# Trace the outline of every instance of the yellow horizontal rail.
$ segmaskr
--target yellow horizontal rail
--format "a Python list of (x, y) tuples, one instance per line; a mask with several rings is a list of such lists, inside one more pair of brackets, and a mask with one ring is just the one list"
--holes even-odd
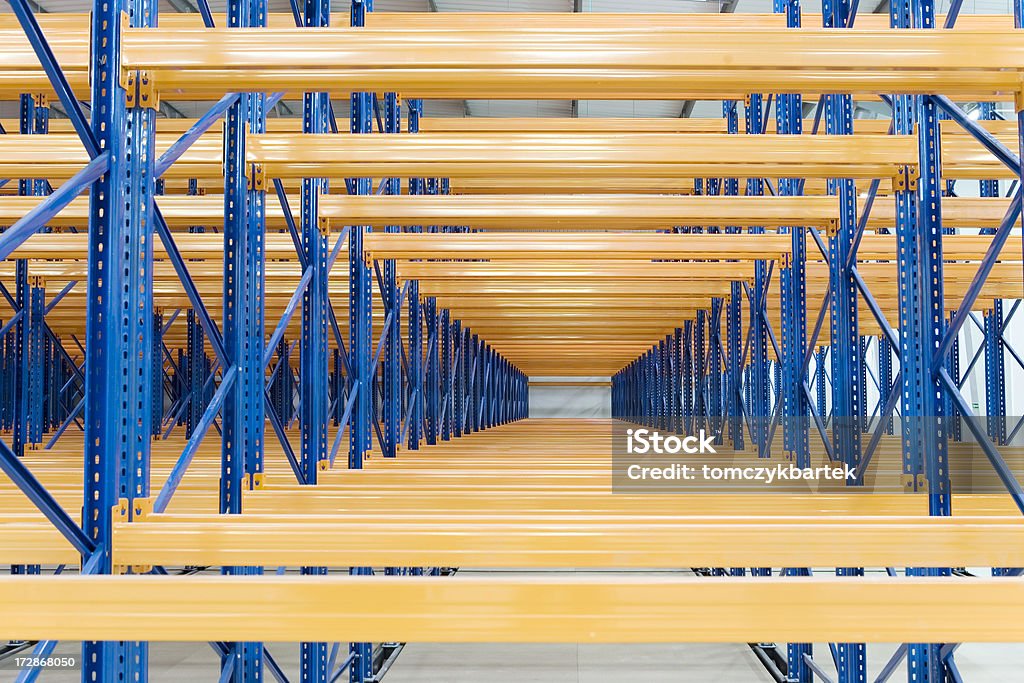
[(514, 521), (477, 521), (454, 515), (444, 520), (391, 519), (387, 515), (361, 519), (296, 518), (290, 521), (270, 518), (211, 516), (190, 521), (149, 521), (115, 524), (113, 562), (120, 565), (220, 566), (452, 566), (466, 568), (672, 568), (696, 566), (1024, 566), (1024, 518), (835, 518), (816, 520), (771, 517), (693, 518), (606, 520), (518, 519)]
[(321, 218), (347, 225), (454, 225), (481, 228), (650, 230), (692, 225), (781, 226), (797, 225), (827, 227), (838, 223), (838, 203), (835, 197), (634, 196), (626, 195), (544, 195), (526, 196), (492, 195), (433, 196), (425, 195), (402, 195), (371, 197), (329, 195), (321, 198), (319, 210)]
[(774, 259), (790, 251), (791, 239), (788, 235), (765, 234), (761, 235), (737, 234), (663, 234), (641, 235), (632, 234), (512, 233), (456, 233), (439, 235), (415, 233), (372, 233), (365, 234), (364, 245), (374, 259), (485, 259), (508, 260), (573, 260), (585, 258), (626, 260), (647, 259)]
[(415, 135), (369, 136), (347, 135), (314, 136), (290, 134), (250, 135), (246, 152), (248, 162), (262, 164), (268, 176), (294, 178), (312, 176), (353, 177), (423, 176), (464, 177), (498, 176), (597, 177), (615, 176), (714, 177), (730, 176), (892, 178), (903, 167), (917, 164), (916, 138), (909, 136), (794, 136), (695, 134), (682, 138), (674, 134), (621, 134), (479, 133), (467, 134), (424, 133)]
[(689, 577), (540, 576), (536, 577), (393, 577), (371, 576), (286, 577), (14, 577), (0, 577), (0, 637), (14, 639), (193, 641), (554, 642), (760, 642), (764, 641), (937, 642), (1003, 642), (1024, 640), (1024, 629), (1018, 617), (1024, 606), (1024, 582), (1003, 578), (823, 578), (811, 577), (710, 579)]

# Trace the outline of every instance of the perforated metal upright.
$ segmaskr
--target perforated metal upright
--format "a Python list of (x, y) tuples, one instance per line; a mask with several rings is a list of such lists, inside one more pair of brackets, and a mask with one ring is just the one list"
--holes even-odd
[[(349, 302), (350, 362), (353, 378), (350, 389), (357, 392), (351, 417), (349, 436), (349, 468), (361, 469), (364, 455), (371, 445), (371, 426), (373, 418), (372, 333), (372, 312), (371, 271), (364, 248), (364, 232), (370, 229), (366, 226), (353, 226), (349, 238), (350, 297)], [(350, 133), (355, 134), (366, 134), (372, 131), (373, 106), (374, 94), (369, 92), (352, 92), (350, 99)], [(372, 0), (351, 0), (350, 26), (361, 27), (365, 25), (365, 14), (373, 9)], [(371, 194), (371, 180), (367, 178), (353, 179), (355, 194), (366, 195)], [(317, 102), (317, 111), (323, 113), (324, 132), (326, 131), (327, 93), (306, 97), (321, 97)], [(329, 13), (329, 7), (318, 8), (319, 15), (325, 23)], [(325, 5), (327, 0), (320, 0), (317, 5)], [(307, 10), (307, 25), (311, 19)], [(328, 296), (324, 287), (324, 297)]]
[[(395, 457), (399, 446), (403, 397), (401, 356), (401, 325), (402, 313), (399, 290), (396, 279), (396, 262), (389, 259), (382, 263), (382, 280), (385, 317), (390, 323), (385, 331), (381, 377), (382, 399), (382, 453), (384, 457)], [(387, 135), (400, 133), (401, 109), (397, 93), (389, 92), (384, 94), (384, 131)], [(384, 192), (388, 195), (401, 195), (401, 186), (399, 177), (391, 177), (384, 182)], [(384, 227), (385, 232), (394, 233), (401, 232), (398, 225)]]
[[(154, 185), (154, 123), (156, 102), (145, 74), (133, 73), (124, 81), (121, 72), (121, 14), (128, 11), (132, 27), (155, 25), (158, 6), (146, 0), (121, 1), (97, 1), (92, 10), (91, 95), (91, 127), (80, 130), (90, 158), (108, 154), (109, 168), (90, 188), (88, 288), (86, 332), (85, 466), (83, 511), (84, 529), (97, 547), (92, 557), (83, 557), (83, 572), (111, 573), (112, 510), (120, 497), (129, 500), (128, 516), (136, 514), (132, 501), (149, 495), (149, 462), (151, 431), (152, 333), (152, 193)], [(146, 644), (138, 642), (84, 642), (82, 656), (83, 680), (146, 680), (148, 653)], [(79, 121), (83, 118), (76, 101), (68, 114)]]

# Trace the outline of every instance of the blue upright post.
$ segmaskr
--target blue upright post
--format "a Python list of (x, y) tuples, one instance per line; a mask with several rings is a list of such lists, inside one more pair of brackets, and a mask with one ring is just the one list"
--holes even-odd
[[(353, 390), (357, 392), (350, 420), (350, 432), (349, 467), (361, 470), (364, 455), (371, 445), (371, 426), (373, 418), (372, 332), (371, 269), (367, 262), (363, 245), (366, 226), (353, 226), (349, 239), (350, 275), (350, 364), (353, 374)], [(367, 134), (372, 132), (373, 106), (374, 94), (370, 92), (353, 92), (350, 98), (350, 132), (354, 134)], [(349, 24), (354, 27), (365, 26), (365, 14), (373, 9), (372, 0), (352, 0)], [(356, 194), (368, 196), (371, 192), (371, 183), (368, 177), (353, 180)], [(320, 94), (322, 105), (317, 108), (326, 118), (327, 94)], [(326, 7), (321, 11), (325, 20), (330, 11)], [(328, 0), (308, 0), (323, 5)], [(326, 299), (326, 286), (323, 293)]]
[(466, 366), (464, 361), (466, 348), (465, 339), (465, 331), (460, 320), (454, 320), (452, 326), (453, 364), (452, 414), (452, 434), (456, 437), (461, 437), (464, 432), (464, 412), (465, 376)]
[(815, 372), (816, 380), (816, 401), (817, 413), (823, 422), (827, 422), (827, 400), (826, 385), (827, 379), (826, 366), (826, 347), (822, 346), (818, 350), (815, 355), (816, 361), (816, 367)]
[(163, 413), (164, 397), (164, 368), (163, 315), (162, 309), (155, 307), (153, 318), (153, 341), (152, 348), (153, 372), (151, 427), (151, 432), (155, 438), (161, 433), (161, 425)]
[[(262, 476), (265, 374), (264, 364), (264, 202), (266, 179), (261, 165), (246, 163), (246, 133), (263, 133), (265, 124), (265, 96), (244, 92), (226, 111), (224, 131), (224, 234), (223, 337), (226, 360), (225, 373), (232, 367), (236, 370), (235, 380), (227, 392), (222, 409), (222, 441), (220, 509), (221, 514), (238, 514), (242, 512), (242, 489), (255, 487)], [(263, 679), (263, 648), (261, 642), (230, 643), (222, 657), (222, 671), (230, 670), (233, 683), (255, 683)], [(266, 25), (266, 0), (247, 0), (227, 5), (227, 28), (261, 27)], [(209, 368), (201, 342), (191, 347), (193, 427), (198, 424), (199, 409), (207, 403), (206, 375)], [(223, 573), (235, 575), (262, 574), (261, 567), (223, 567)]]
[(1006, 398), (1004, 356), (1002, 341), (1003, 327), (1003, 300), (994, 300), (992, 308), (984, 313), (984, 341), (987, 433), (997, 444), (1006, 444)]
[[(146, 74), (135, 72), (121, 78), (121, 14), (130, 10), (131, 26), (142, 27), (156, 25), (158, 4), (149, 0), (120, 1), (96, 0), (91, 16), (91, 126), (85, 142), (90, 155), (109, 154), (109, 169), (92, 186), (90, 195), (89, 248), (86, 335), (85, 465), (83, 518), (87, 535), (95, 542), (98, 556), (90, 558), (97, 573), (111, 573), (112, 509), (121, 497), (129, 500), (129, 518), (137, 513), (133, 500), (149, 496), (149, 459), (151, 435), (152, 341), (152, 194), (154, 186), (156, 95)], [(83, 681), (147, 681), (148, 651), (145, 642), (83, 642)]]
[(697, 311), (694, 332), (693, 358), (694, 364), (694, 413), (695, 423), (693, 427), (694, 433), (706, 428), (708, 411), (706, 396), (706, 349), (705, 340), (708, 326), (706, 310)]
[[(694, 375), (693, 370), (694, 344), (694, 330), (695, 324), (693, 320), (684, 321), (682, 341), (681, 359), (682, 399), (681, 411), (684, 432), (693, 434), (694, 429)], [(626, 388), (631, 389), (631, 385)]]
[[(832, 383), (832, 429), (833, 449), (840, 461), (854, 468), (859, 467), (861, 456), (861, 437), (860, 424), (863, 407), (860, 402), (861, 353), (856, 284), (846, 265), (853, 251), (856, 229), (856, 189), (853, 179), (831, 177), (828, 181), (829, 194), (839, 195), (840, 209), (838, 231), (829, 240), (829, 259), (831, 303), (832, 378), (843, 378)], [(840, 643), (836, 646), (838, 683), (860, 683), (866, 680), (866, 646), (861, 643)], [(826, 133), (834, 135), (853, 135), (853, 104), (851, 95), (825, 95)], [(849, 0), (826, 0), (823, 4), (823, 22), (825, 27), (841, 30), (849, 26), (852, 9)], [(840, 568), (835, 571), (842, 576), (863, 575), (863, 568)]]
[[(984, 312), (985, 342), (984, 352), (985, 360), (986, 397), (987, 433), (998, 444), (1006, 444), (1006, 405), (1004, 352), (1001, 338), (1003, 331), (1003, 300), (994, 300), (992, 308)], [(979, 197), (999, 197), (998, 180), (986, 179), (979, 182)], [(991, 102), (981, 102), (979, 106), (979, 120), (993, 120), (997, 119), (995, 105)], [(995, 228), (983, 228), (981, 234), (995, 234)], [(954, 360), (957, 355), (954, 350), (949, 356)]]
[(44, 412), (43, 414), (45, 389), (44, 380), (45, 351), (43, 321), (46, 293), (44, 279), (38, 276), (30, 276), (29, 281), (29, 294), (23, 318), (25, 322), (24, 358), (25, 396), (27, 405), (26, 420), (27, 443), (34, 447), (42, 442)]
[[(326, 378), (327, 374), (328, 278), (329, 249), (324, 228), (319, 220), (319, 196), (327, 191), (327, 179), (311, 177), (301, 180), (301, 244), (307, 265), (313, 273), (303, 295), (300, 344), (299, 415), (301, 447), (300, 461), (306, 483), (311, 486), (317, 483), (321, 460), (328, 458)], [(300, 671), (302, 683), (326, 683), (330, 678), (326, 642), (303, 642), (300, 646)], [(328, 133), (329, 94), (324, 92), (303, 93), (303, 134), (322, 135)], [(350, 257), (350, 287), (357, 302), (350, 301), (350, 324), (359, 317), (362, 301), (362, 228), (354, 225), (349, 235)], [(362, 453), (361, 429), (368, 416), (359, 400), (350, 418), (350, 439), (349, 464), (357, 457), (360, 466)], [(305, 27), (325, 27), (330, 25), (330, 0), (305, 0), (303, 18)], [(359, 373), (362, 367), (358, 355), (363, 336), (358, 329), (350, 338), (352, 376), (349, 390), (358, 392), (360, 398), (369, 392), (360, 383), (366, 376)], [(302, 575), (326, 575), (326, 567), (301, 567)], [(362, 108), (352, 106), (352, 122), (365, 113)], [(368, 188), (368, 182), (356, 181)], [(352, 132), (362, 132), (354, 127)]]
[(709, 399), (711, 419), (709, 425), (711, 432), (715, 435), (714, 444), (721, 444), (724, 429), (722, 383), (722, 350), (717, 329), (713, 329), (713, 325), (720, 325), (723, 303), (722, 298), (712, 298), (712, 310), (709, 320), (710, 326), (708, 339), (709, 349), (709, 364), (708, 373), (710, 382), (709, 387)]
[[(923, 482), (915, 482), (915, 488), (927, 489), (929, 502), (929, 513), (934, 516), (948, 516), (951, 512), (947, 449), (947, 425), (942, 386), (931, 366), (945, 332), (942, 245), (940, 131), (936, 105), (931, 97), (923, 96), (916, 100), (916, 118), (920, 167), (920, 181), (917, 188), (918, 217), (916, 234), (917, 250), (915, 267), (920, 276), (915, 324), (905, 332), (916, 339), (923, 363), (919, 386), (912, 388), (912, 410), (904, 413), (904, 420), (924, 422), (918, 426), (919, 440), (912, 446), (919, 450), (924, 472)], [(908, 680), (939, 683), (946, 678), (938, 644), (913, 643), (907, 646)], [(932, 0), (911, 0), (910, 7), (914, 28), (934, 29), (934, 5)], [(949, 568), (907, 568), (908, 575), (949, 575)]]
[(435, 297), (426, 297), (424, 316), (426, 320), (427, 342), (425, 382), (425, 436), (427, 445), (436, 445), (439, 434), (440, 375), (439, 370), (440, 355), (439, 350), (439, 319)]
[(189, 310), (187, 314), (187, 346), (188, 366), (187, 373), (189, 385), (189, 405), (185, 412), (186, 416), (185, 424), (186, 436), (190, 437), (194, 428), (199, 422), (205, 409), (205, 403), (204, 388), (206, 379), (205, 372), (205, 336), (202, 326), (197, 322), (195, 311)]
[(440, 437), (442, 441), (450, 441), (452, 431), (452, 401), (451, 390), (452, 368), (452, 341), (450, 311), (446, 308), (440, 311), (439, 318), (440, 361), (439, 376), (441, 402)]
[[(401, 307), (399, 303), (399, 290), (396, 280), (396, 262), (389, 258), (383, 262), (383, 291), (385, 315), (391, 317), (391, 324), (386, 332), (381, 371), (383, 427), (383, 457), (395, 457), (399, 446), (402, 399), (401, 363), (400, 359), (401, 345)], [(400, 133), (401, 109), (397, 94), (389, 91), (384, 97), (384, 131), (387, 135)], [(401, 195), (400, 179), (396, 177), (386, 179), (384, 190), (387, 195)], [(396, 233), (400, 231), (398, 225), (385, 226), (385, 232)]]
[(671, 336), (670, 401), (670, 413), (671, 417), (670, 428), (673, 432), (682, 433), (684, 429), (683, 420), (683, 378), (684, 374), (683, 363), (683, 329), (677, 327)]
[(422, 439), (423, 423), (424, 380), (423, 375), (423, 333), (422, 328), (421, 305), (418, 294), (418, 283), (414, 281), (410, 286), (409, 297), (408, 344), (408, 366), (409, 402), (408, 449), (417, 450)]
[(482, 359), (480, 353), (480, 341), (478, 335), (472, 333), (469, 343), (470, 362), (469, 367), (469, 386), (467, 392), (468, 420), (469, 429), (473, 432), (481, 431), (482, 427), (479, 417), (479, 409), (481, 385), (481, 369)]
[[(878, 360), (879, 406), (881, 412), (881, 407), (887, 405), (892, 390), (893, 378), (892, 348), (884, 335), (877, 336)], [(885, 422), (884, 432), (891, 436), (894, 432), (894, 421), (891, 414), (879, 416)]]
[[(349, 237), (350, 253), (350, 329), (351, 365), (358, 388), (350, 424), (350, 468), (357, 469), (362, 468), (364, 454), (371, 448), (371, 424), (373, 420), (374, 378), (371, 368), (373, 351), (372, 336), (373, 327), (372, 314), (371, 272), (363, 246), (365, 226), (353, 226)], [(350, 99), (350, 133), (355, 134), (372, 133), (372, 117), (375, 94), (371, 92), (353, 92)], [(349, 647), (352, 660), (349, 666), (349, 683), (361, 683), (373, 677), (373, 646), (367, 642), (353, 642)], [(351, 0), (350, 25), (355, 28), (365, 26), (365, 13), (373, 11), (373, 0)], [(371, 178), (359, 178), (354, 180), (356, 194), (371, 195)], [(373, 574), (370, 567), (351, 567), (350, 574)], [(329, 0), (306, 0), (326, 5), (322, 11), (325, 18), (329, 13)], [(332, 672), (326, 671), (326, 676), (330, 677)], [(326, 285), (323, 293), (326, 299)], [(325, 105), (327, 95), (323, 95)]]

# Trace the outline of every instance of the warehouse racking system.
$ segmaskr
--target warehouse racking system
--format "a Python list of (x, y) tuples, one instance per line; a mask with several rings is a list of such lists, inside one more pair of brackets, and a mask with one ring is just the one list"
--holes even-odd
[[(290, 680), (264, 642), (301, 642), (301, 681), (380, 681), (404, 642), (750, 642), (758, 645), (777, 681), (832, 680), (821, 665), (830, 656), (841, 683), (868, 681), (866, 642), (901, 643), (877, 679), (884, 680), (904, 661), (910, 682), (959, 680), (958, 643), (1023, 640), (1024, 494), (1016, 475), (1021, 424), (1007, 419), (1006, 359), (1024, 365), (1006, 332), (1022, 298), (1021, 157), (1024, 152), (1024, 4), (1011, 15), (959, 17), (960, 1), (939, 17), (933, 0), (894, 0), (889, 17), (858, 16), (856, 3), (824, 2), (824, 14), (802, 16), (797, 0), (777, 0), (774, 15), (374, 14), (372, 0), (355, 0), (340, 21), (327, 0), (292, 1), (290, 14), (268, 13), (266, 0), (231, 1), (226, 14), (160, 15), (152, 0), (101, 0), (86, 14), (34, 15), (29, 0), (8, 0), (14, 14), (0, 16), (0, 99), (18, 101), (20, 119), (0, 121), (0, 291), (7, 303), (0, 327), (0, 559), (15, 575), (0, 577), (0, 637), (31, 640), (29, 653), (46, 658), (60, 641), (82, 641), (82, 681), (147, 681), (149, 641), (209, 640), (226, 681)], [(703, 464), (845, 464), (857, 473), (849, 485), (776, 494), (613, 494), (613, 422), (527, 420), (531, 376), (610, 376), (613, 418), (674, 432), (709, 431), (721, 449)], [(424, 117), (424, 98), (722, 100), (721, 119), (447, 119)], [(696, 575), (454, 575), (454, 569), (703, 569)], [(157, 116), (162, 97), (210, 102), (202, 117), (182, 120)], [(985, 420), (960, 392), (968, 375), (984, 367)], [(854, 120), (853, 97), (885, 101), (890, 120)], [(302, 96), (302, 118), (266, 118), (285, 96)], [(985, 338), (970, 360), (958, 346), (968, 324)], [(979, 197), (955, 197), (954, 182), (979, 182)], [(348, 132), (333, 107), (350, 97)], [(1000, 120), (997, 105), (1011, 104), (1017, 120)], [(42, 669), (26, 667), (17, 680), (35, 681)], [(990, 578), (958, 570), (991, 566)]]

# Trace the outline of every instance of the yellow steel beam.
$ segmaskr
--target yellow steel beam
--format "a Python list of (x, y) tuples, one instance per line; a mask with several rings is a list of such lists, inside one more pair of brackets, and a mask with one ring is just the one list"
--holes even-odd
[[(222, 226), (224, 222), (224, 195), (161, 195), (156, 201), (169, 227), (180, 229), (194, 225), (205, 226)], [(25, 215), (42, 201), (45, 197), (0, 196), (0, 225), (10, 225)], [(80, 227), (88, 225), (89, 211), (89, 200), (87, 196), (80, 196), (67, 205), (47, 225)], [(287, 225), (283, 210), (276, 198), (270, 198), (265, 205), (266, 225), (268, 229), (286, 229)], [(294, 211), (299, 202), (291, 201), (294, 221), (299, 222), (300, 216)]]
[[(627, 24), (613, 29), (511, 28), (501, 31), (369, 29), (126, 29), (123, 41), (124, 68), (154, 71), (162, 88), (188, 87), (189, 79), (204, 74), (203, 87), (306, 90), (338, 88), (399, 90), (409, 97), (433, 97), (456, 91), (462, 96), (482, 97), (556, 94), (562, 98), (571, 97), (676, 96), (684, 83), (689, 91), (713, 93), (755, 91), (769, 83), (775, 91), (792, 92), (821, 89), (843, 92), (980, 92), (1012, 91), (1020, 87), (1018, 70), (1024, 67), (1024, 52), (1013, 29), (903, 32), (896, 30), (848, 30), (841, 33), (824, 29), (665, 29), (653, 37), (649, 31), (631, 30)], [(366, 67), (325, 67), (341, 63)]]
[(671, 282), (678, 281), (727, 281), (753, 279), (753, 265), (749, 262), (728, 263), (720, 262), (687, 262), (590, 260), (580, 263), (538, 260), (529, 262), (405, 262), (398, 265), (398, 278), (419, 280), (422, 286), (428, 281), (459, 280), (468, 279), (474, 282), (486, 282), (504, 279), (513, 279), (518, 281), (555, 280), (566, 282), (597, 280), (642, 279)]
[(741, 260), (777, 258), (790, 251), (790, 239), (788, 235), (678, 234), (637, 235), (633, 234), (512, 233), (392, 234), (373, 232), (365, 235), (366, 250), (376, 259), (426, 259), (577, 260), (590, 258), (607, 260), (666, 259), (734, 259)]
[(465, 134), (426, 133), (414, 135), (368, 136), (335, 135), (315, 136), (283, 134), (249, 136), (246, 153), (248, 162), (263, 164), (268, 176), (295, 178), (309, 176), (352, 177), (356, 176), (531, 177), (624, 177), (629, 175), (676, 177), (754, 176), (888, 178), (898, 175), (900, 168), (917, 164), (916, 140), (911, 136), (793, 136), (694, 134), (684, 140), (673, 134), (563, 134), (479, 133)]
[(999, 578), (837, 578), (833, 577), (735, 578), (719, 581), (688, 577), (545, 576), (529, 577), (394, 577), (366, 576), (292, 577), (174, 577), (152, 576), (88, 577), (12, 577), (0, 577), (0, 637), (11, 639), (193, 641), (552, 642), (760, 642), (764, 641), (937, 642), (1004, 642), (1024, 639), (1018, 616), (1024, 605), (1024, 582)]
[(634, 196), (626, 195), (537, 195), (533, 196), (481, 195), (446, 196), (404, 195), (364, 197), (331, 194), (320, 199), (320, 218), (347, 225), (454, 225), (481, 228), (651, 230), (693, 225), (750, 226), (783, 226), (798, 225), (828, 227), (837, 224), (838, 204), (835, 197)]
[(388, 515), (362, 519), (297, 517), (290, 518), (209, 515), (197, 517), (115, 524), (113, 562), (119, 565), (218, 566), (455, 566), (463, 568), (574, 568), (673, 568), (695, 566), (1024, 566), (1024, 521), (1018, 517), (986, 518), (830, 518), (818, 520), (792, 517), (613, 519), (582, 520), (553, 518), (492, 521), (468, 520), (458, 515), (432, 519), (389, 519)]
[[(63, 179), (69, 178), (82, 169), (89, 160), (80, 139), (75, 134), (53, 133), (43, 137), (35, 136), (7, 135), (0, 136), (0, 177), (33, 177)], [(206, 177), (223, 175), (222, 141), (218, 138), (203, 137), (190, 146), (167, 172), (164, 177), (179, 178)], [(156, 139), (157, 153), (163, 153), (179, 136), (159, 135)], [(4, 37), (0, 30), (0, 41)]]

